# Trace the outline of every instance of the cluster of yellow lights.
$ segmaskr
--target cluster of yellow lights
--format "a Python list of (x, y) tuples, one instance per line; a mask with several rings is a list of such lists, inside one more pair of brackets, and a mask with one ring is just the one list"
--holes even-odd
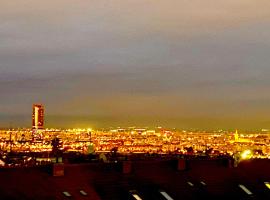
[(252, 151), (250, 150), (246, 150), (241, 153), (241, 158), (244, 159), (250, 159), (252, 156)]

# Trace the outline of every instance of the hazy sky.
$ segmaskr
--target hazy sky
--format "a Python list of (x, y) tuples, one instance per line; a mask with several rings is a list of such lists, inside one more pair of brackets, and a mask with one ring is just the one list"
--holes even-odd
[(183, 128), (270, 128), (270, 0), (111, 0), (15, 0), (11, 1), (0, 0), (0, 126), (31, 126), (31, 104), (38, 101), (46, 105), (46, 126), (74, 126), (147, 125), (151, 126), (158, 125)]

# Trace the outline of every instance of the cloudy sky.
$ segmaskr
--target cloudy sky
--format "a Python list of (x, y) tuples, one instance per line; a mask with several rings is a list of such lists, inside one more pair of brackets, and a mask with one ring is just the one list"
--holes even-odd
[(111, 0), (15, 0), (11, 1), (0, 0), (0, 127), (15, 126), (31, 126), (31, 103), (40, 102), (46, 106), (46, 127), (66, 127), (89, 126), (98, 127), (136, 125), (161, 126), (184, 128), (212, 128), (247, 129), (270, 128), (270, 0)]

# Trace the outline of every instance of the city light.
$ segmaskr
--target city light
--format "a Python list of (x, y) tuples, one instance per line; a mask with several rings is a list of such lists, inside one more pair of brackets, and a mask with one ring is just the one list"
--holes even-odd
[(252, 157), (252, 153), (251, 150), (245, 150), (245, 151), (241, 153), (241, 159), (250, 159)]

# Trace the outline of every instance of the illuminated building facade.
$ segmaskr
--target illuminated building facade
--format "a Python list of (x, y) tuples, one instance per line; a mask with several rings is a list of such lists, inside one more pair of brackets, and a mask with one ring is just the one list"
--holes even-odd
[(43, 129), (44, 127), (44, 106), (41, 104), (35, 104), (33, 105), (32, 116), (32, 128), (37, 130), (38, 129)]
[(235, 142), (238, 142), (239, 140), (239, 136), (238, 131), (237, 129), (234, 135)]

